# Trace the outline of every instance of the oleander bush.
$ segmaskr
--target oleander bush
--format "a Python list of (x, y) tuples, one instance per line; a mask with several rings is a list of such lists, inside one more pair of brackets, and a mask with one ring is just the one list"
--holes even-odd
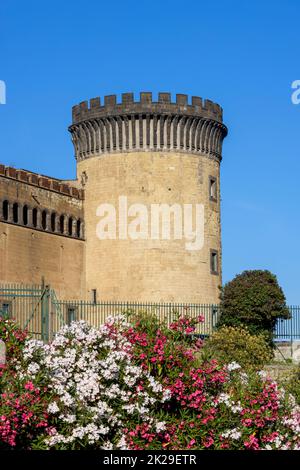
[(6, 347), (6, 354), (8, 362), (9, 362), (11, 366), (13, 362), (20, 358), (22, 350), (28, 337), (27, 332), (20, 329), (12, 319), (8, 319), (0, 317), (0, 340), (4, 340)]
[(283, 384), (286, 390), (293, 395), (296, 401), (297, 405), (299, 405), (300, 407), (300, 364), (298, 364), (298, 365), (289, 377), (284, 380)]
[(31, 380), (22, 379), (18, 371), (23, 358), (23, 352), (26, 343), (30, 338), (26, 331), (22, 331), (12, 319), (0, 318), (0, 339), (4, 341), (6, 346), (6, 364), (0, 368), (0, 450), (13, 448), (24, 449), (31, 448), (33, 442), (41, 436), (43, 436), (47, 423), (48, 416), (47, 412), (48, 390), (33, 384)]
[(193, 334), (202, 317), (192, 320), (188, 316), (176, 317), (169, 327), (155, 317), (144, 313), (111, 318), (99, 330), (81, 321), (62, 328), (51, 343), (47, 344), (28, 338), (16, 354), (17, 359), (10, 357), (9, 361), (15, 363), (12, 369), (8, 363), (2, 372), (2, 385), (0, 407), (0, 448), (25, 449), (163, 449), (175, 450), (196, 449), (247, 449), (252, 450), (275, 449), (300, 449), (300, 408), (293, 397), (263, 373), (252, 370), (246, 371), (236, 362), (227, 363), (221, 359), (198, 359), (202, 344)]
[(252, 335), (247, 328), (227, 326), (223, 326), (212, 334), (208, 340), (206, 341), (202, 350), (202, 356), (205, 358), (213, 358), (217, 359), (222, 363), (229, 363), (233, 361), (237, 362), (243, 367), (247, 369), (250, 368), (259, 369), (270, 361), (273, 357), (273, 351), (269, 344), (266, 340), (265, 336), (261, 334), (257, 335)]

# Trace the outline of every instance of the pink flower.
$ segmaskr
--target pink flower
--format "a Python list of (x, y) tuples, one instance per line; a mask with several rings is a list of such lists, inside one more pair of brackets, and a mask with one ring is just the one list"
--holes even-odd
[(25, 389), (27, 390), (34, 391), (35, 389), (35, 388), (32, 382), (30, 381), (25, 384)]
[(258, 439), (253, 435), (255, 434), (251, 434), (248, 441), (244, 441), (244, 444), (247, 449), (258, 450), (259, 448)]
[(194, 444), (195, 446), (196, 441), (197, 440), (194, 439), (190, 440), (189, 445), (188, 443), (187, 448), (191, 448)]
[(251, 426), (252, 422), (252, 419), (250, 418), (246, 418), (248, 419), (242, 419), (242, 424), (247, 427)]
[(208, 448), (209, 447), (214, 443), (214, 439), (211, 437), (209, 437), (203, 441), (203, 443), (204, 447)]

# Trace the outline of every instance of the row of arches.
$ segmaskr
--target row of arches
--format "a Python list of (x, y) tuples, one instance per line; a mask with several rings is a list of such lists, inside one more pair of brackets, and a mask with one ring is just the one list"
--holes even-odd
[(58, 214), (54, 211), (43, 209), (36, 207), (32, 208), (26, 204), (23, 205), (17, 202), (12, 203), (7, 200), (3, 200), (0, 207), (0, 219), (13, 223), (54, 233), (82, 239), (83, 237), (83, 223), (81, 219), (65, 214)]
[(112, 116), (95, 119), (86, 120), (77, 124), (73, 124), (70, 128), (76, 156), (79, 160), (95, 154), (115, 151), (150, 150), (160, 150), (181, 151), (202, 154), (207, 154), (211, 157), (220, 160), (222, 149), (222, 142), (227, 132), (224, 125), (212, 119), (196, 116), (181, 115), (147, 114), (142, 113), (122, 116)]

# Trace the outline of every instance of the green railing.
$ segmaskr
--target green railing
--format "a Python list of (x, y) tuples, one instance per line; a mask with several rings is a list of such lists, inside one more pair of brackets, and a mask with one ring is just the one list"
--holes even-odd
[(22, 328), (26, 329), (35, 337), (47, 340), (49, 336), (49, 320), (50, 298), (49, 288), (41, 285), (2, 284), (0, 287), (0, 316), (9, 318), (13, 318), (19, 323)]
[(165, 321), (168, 325), (174, 321), (177, 315), (187, 315), (191, 318), (195, 318), (202, 314), (204, 321), (197, 326), (196, 333), (204, 335), (210, 334), (217, 322), (219, 314), (219, 305), (203, 304), (174, 303), (137, 302), (115, 301), (104, 301), (95, 303), (87, 301), (61, 301), (57, 300), (56, 305), (61, 313), (65, 323), (69, 323), (74, 320), (85, 320), (97, 327), (103, 324), (108, 316), (115, 315), (127, 312), (133, 312), (146, 311), (157, 315), (161, 320)]
[[(164, 303), (148, 302), (104, 301), (97, 302), (76, 300), (71, 301), (58, 299), (53, 289), (46, 285), (0, 284), (0, 316), (14, 318), (22, 328), (26, 328), (34, 337), (47, 341), (65, 324), (69, 324), (75, 320), (84, 320), (97, 327), (103, 324), (108, 316), (129, 312), (147, 311), (156, 315), (162, 320), (169, 324), (179, 315), (186, 315), (193, 319), (201, 314), (205, 320), (197, 326), (196, 333), (205, 336), (210, 335), (216, 325), (221, 313), (219, 305), (186, 303)], [(291, 318), (287, 320), (278, 320), (274, 333), (276, 341), (300, 340), (300, 306), (290, 307)]]
[(46, 285), (41, 285), (0, 284), (0, 315), (15, 319), (22, 328), (26, 328), (34, 337), (47, 341), (65, 324), (68, 324), (75, 320), (84, 320), (97, 327), (103, 324), (108, 316), (131, 312), (145, 311), (153, 313), (169, 324), (174, 321), (177, 315), (187, 315), (192, 318), (202, 315), (205, 320), (197, 326), (196, 334), (209, 335), (215, 326), (219, 316), (219, 306), (208, 304), (176, 303), (135, 302), (117, 301), (102, 301), (98, 302), (74, 300), (70, 301), (58, 299), (53, 289)]

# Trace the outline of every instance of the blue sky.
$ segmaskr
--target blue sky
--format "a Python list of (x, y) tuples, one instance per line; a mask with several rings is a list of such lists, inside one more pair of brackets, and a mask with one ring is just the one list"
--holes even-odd
[(222, 168), (222, 221), (224, 282), (245, 269), (269, 269), (277, 275), (289, 302), (300, 304), (299, 281), (300, 258), (299, 245), (300, 223), (299, 219), (300, 129), (300, 105), (293, 105), (291, 99), (291, 82), (300, 78), (299, 41), (300, 0), (266, 1), (215, 0), (211, 2), (201, 0), (103, 1), (32, 1), (0, 0), (0, 79), (7, 83), (7, 105), (0, 105), (0, 159), (2, 163), (62, 178), (75, 178), (75, 163), (72, 146), (67, 128), (71, 121), (71, 106), (94, 96), (131, 91), (137, 94), (142, 91), (181, 93), (212, 99), (222, 105), (229, 134), (224, 144)]

